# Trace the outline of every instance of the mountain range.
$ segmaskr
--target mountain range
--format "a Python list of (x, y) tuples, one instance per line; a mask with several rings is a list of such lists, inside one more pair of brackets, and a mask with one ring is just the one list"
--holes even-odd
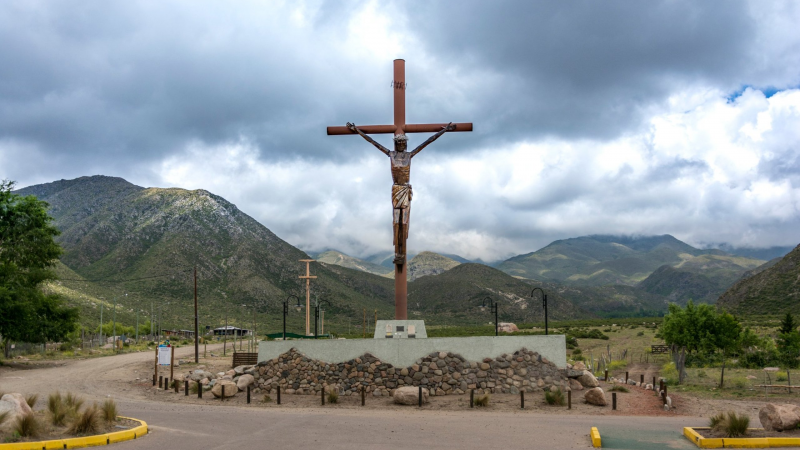
[[(201, 325), (216, 326), (227, 323), (250, 327), (254, 319), (260, 331), (280, 329), (282, 302), (304, 300), (304, 283), (299, 279), (309, 255), (286, 242), (226, 200), (207, 191), (139, 187), (117, 177), (92, 176), (27, 187), (17, 192), (47, 200), (65, 252), (57, 269), (62, 279), (48, 287), (81, 309), (86, 325), (98, 324), (101, 304), (107, 320), (116, 300), (118, 318), (130, 325), (139, 317), (160, 316), (166, 327), (192, 328), (193, 269), (197, 267)], [(423, 251), (409, 259), (409, 316), (425, 318), (429, 323), (472, 324), (492, 320), (478, 307), (486, 296), (501, 301), (500, 320), (523, 321), (543, 319), (539, 297), (530, 298), (532, 287), (543, 287), (548, 293), (551, 319), (663, 314), (669, 301), (684, 303), (690, 299), (711, 302), (741, 277), (765, 270), (772, 262), (730, 254), (720, 250), (696, 249), (668, 235), (640, 237), (589, 236), (557, 241), (540, 250), (503, 261), (494, 268), (456, 256)], [(317, 262), (312, 264), (311, 300), (327, 300), (326, 329), (340, 333), (368, 317), (388, 318), (393, 315), (393, 288), (391, 255), (375, 255), (367, 261), (332, 250), (315, 255)], [(287, 318), (291, 330), (302, 328), (303, 314), (291, 310)]]

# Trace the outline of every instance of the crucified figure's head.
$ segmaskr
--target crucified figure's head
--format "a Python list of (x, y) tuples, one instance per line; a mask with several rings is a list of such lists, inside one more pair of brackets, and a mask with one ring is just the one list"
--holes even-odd
[(394, 137), (395, 145), (395, 151), (402, 152), (408, 151), (407, 150), (407, 143), (408, 139), (406, 135), (404, 134), (400, 134), (402, 135), (397, 135)]

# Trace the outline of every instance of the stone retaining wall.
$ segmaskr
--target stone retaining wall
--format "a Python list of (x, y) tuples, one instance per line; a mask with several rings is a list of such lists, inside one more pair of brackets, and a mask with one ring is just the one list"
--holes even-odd
[(569, 384), (564, 372), (551, 362), (537, 353), (523, 348), (511, 354), (503, 354), (493, 359), (487, 358), (480, 361), (466, 361), (461, 355), (445, 352), (431, 353), (407, 367), (395, 367), (369, 354), (342, 363), (329, 363), (309, 358), (293, 349), (270, 360), (260, 362), (254, 372), (256, 388), (260, 391), (271, 392), (279, 386), (282, 392), (290, 394), (313, 394), (328, 386), (333, 386), (346, 396), (356, 393), (363, 387), (374, 396), (391, 395), (392, 390), (401, 386), (422, 386), (429, 389), (431, 395), (463, 394), (471, 389), (475, 389), (486, 392), (517, 393), (521, 390), (528, 392), (559, 388), (565, 392), (569, 390)]

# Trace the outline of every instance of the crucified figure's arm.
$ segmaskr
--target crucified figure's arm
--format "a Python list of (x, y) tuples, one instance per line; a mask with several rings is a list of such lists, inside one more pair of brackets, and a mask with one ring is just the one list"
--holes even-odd
[(377, 148), (382, 152), (388, 156), (389, 156), (389, 150), (384, 147), (380, 144), (364, 133), (353, 124), (348, 122), (346, 125), (350, 130), (357, 133), (366, 140)]
[(443, 127), (441, 131), (438, 132), (434, 135), (429, 138), (420, 145), (414, 150), (411, 153), (410, 157), (412, 158), (423, 149), (437, 139), (443, 134), (447, 131), (451, 131), (455, 129), (455, 125), (454, 127), (451, 121), (447, 126)]

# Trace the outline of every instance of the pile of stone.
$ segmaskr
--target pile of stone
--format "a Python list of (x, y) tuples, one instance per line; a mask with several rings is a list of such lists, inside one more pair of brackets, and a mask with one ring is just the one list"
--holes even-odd
[(194, 384), (201, 386), (204, 391), (210, 391), (217, 398), (222, 397), (223, 385), (225, 397), (234, 397), (238, 392), (246, 390), (248, 386), (252, 386), (255, 381), (256, 366), (252, 365), (241, 365), (225, 372), (212, 373), (205, 370), (205, 366), (199, 366), (194, 370), (188, 373), (175, 375), (175, 380), (179, 385), (179, 390), (183, 390), (185, 380), (189, 380), (190, 390)]
[(487, 393), (508, 393), (517, 394), (521, 391), (530, 392), (560, 389), (567, 392), (571, 387), (562, 370), (536, 352), (525, 349), (480, 361), (467, 361), (460, 355), (448, 352), (435, 352), (417, 360), (413, 365), (406, 367), (396, 367), (369, 354), (345, 362), (329, 363), (309, 358), (294, 349), (268, 361), (260, 362), (254, 375), (257, 391), (272, 392), (278, 388), (288, 394), (314, 394), (328, 386), (332, 386), (344, 395), (352, 395), (364, 390), (374, 396), (391, 396), (396, 389), (405, 386), (422, 386), (429, 395), (434, 396), (465, 393), (472, 389)]

